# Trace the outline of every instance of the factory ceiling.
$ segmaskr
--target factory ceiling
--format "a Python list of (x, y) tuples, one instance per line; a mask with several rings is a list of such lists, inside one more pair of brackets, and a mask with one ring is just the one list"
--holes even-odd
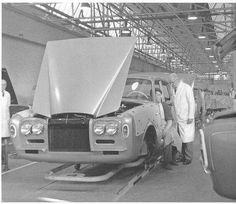
[(215, 59), (213, 54), (214, 44), (232, 30), (235, 25), (235, 20), (236, 6), (232, 3), (134, 3), (83, 3), (76, 1), (65, 1), (64, 3), (28, 4), (8, 4), (6, 5), (27, 13), (27, 7), (32, 7), (38, 11), (29, 13), (38, 18), (77, 33), (83, 37), (100, 37), (137, 36), (137, 42), (135, 48), (135, 55), (170, 71), (181, 72), (196, 73), (200, 75), (214, 76), (214, 74), (222, 73), (228, 75), (232, 66), (232, 56), (229, 54), (220, 62)]

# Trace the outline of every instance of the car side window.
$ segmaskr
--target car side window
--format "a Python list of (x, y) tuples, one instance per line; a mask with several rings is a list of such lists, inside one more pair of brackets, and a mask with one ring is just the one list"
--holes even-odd
[(159, 88), (160, 90), (160, 80), (155, 80), (154, 84), (154, 88)]
[(160, 85), (160, 80), (155, 80), (155, 84), (154, 82), (155, 86), (156, 87), (161, 88), (159, 87)]
[(168, 88), (168, 83), (164, 81), (162, 81), (162, 87), (163, 95), (165, 99), (165, 101), (169, 101), (170, 100), (170, 96)]

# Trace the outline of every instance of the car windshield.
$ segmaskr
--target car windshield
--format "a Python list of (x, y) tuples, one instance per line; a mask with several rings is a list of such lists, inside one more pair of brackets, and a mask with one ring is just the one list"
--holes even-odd
[(152, 85), (151, 81), (146, 79), (132, 78), (128, 78), (126, 82), (125, 89), (124, 88), (123, 98), (139, 99), (143, 100), (147, 100), (151, 101), (152, 99), (151, 95)]

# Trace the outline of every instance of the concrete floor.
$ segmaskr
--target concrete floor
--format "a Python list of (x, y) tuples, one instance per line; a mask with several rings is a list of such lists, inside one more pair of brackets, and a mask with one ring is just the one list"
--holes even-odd
[(129, 191), (130, 192), (123, 197), (118, 201), (131, 201), (136, 202), (140, 201), (143, 202), (147, 201), (158, 202), (218, 202), (235, 202), (235, 200), (231, 200), (220, 196), (213, 191), (210, 175), (205, 174), (202, 168), (199, 160), (200, 156), (200, 147), (199, 138), (196, 137), (194, 147), (194, 157), (193, 162), (189, 165), (183, 166), (181, 162), (179, 166), (174, 167), (174, 171), (167, 171), (163, 169), (156, 169), (151, 172), (149, 176), (142, 180), (141, 180), (139, 184)]
[[(119, 192), (124, 188), (140, 169), (140, 168), (125, 169), (107, 181), (96, 183), (55, 182), (44, 179), (44, 175), (51, 169), (59, 165), (58, 164), (38, 163), (34, 163), (24, 160), (10, 158), (9, 165), (11, 170), (2, 174), (2, 200), (12, 202), (22, 202), (57, 201), (64, 200), (62, 201), (103, 202), (111, 201), (132, 202), (150, 202), (208, 202), (235, 202), (235, 200), (231, 200), (220, 196), (213, 191), (210, 176), (205, 174), (202, 168), (199, 160), (200, 154), (200, 146), (198, 133), (194, 143), (194, 157), (193, 162), (189, 165), (185, 166), (180, 163), (180, 165), (175, 167), (172, 171), (165, 170), (158, 166), (136, 184), (129, 189), (126, 193), (118, 197)], [(67, 169), (72, 171), (74, 169)]]

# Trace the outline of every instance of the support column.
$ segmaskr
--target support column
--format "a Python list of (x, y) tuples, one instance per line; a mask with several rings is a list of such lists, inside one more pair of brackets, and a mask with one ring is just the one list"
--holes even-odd
[[(232, 54), (233, 61), (232, 66), (232, 70), (231, 70), (233, 77), (232, 81), (233, 83), (233, 88), (236, 92), (236, 51), (233, 51)], [(234, 5), (234, 21), (233, 23), (235, 28), (236, 26), (236, 4), (232, 4)]]
[[(232, 59), (233, 61), (231, 70), (232, 76), (232, 80), (234, 92), (236, 91), (236, 50), (232, 52)], [(234, 4), (234, 21), (233, 23), (235, 28), (236, 26), (236, 13), (235, 8), (236, 10), (236, 4)], [(233, 99), (233, 109), (236, 110), (236, 99)]]
[(232, 60), (232, 65), (231, 69), (232, 77), (233, 87), (236, 92), (236, 51), (233, 51), (232, 54), (232, 58), (233, 62)]

